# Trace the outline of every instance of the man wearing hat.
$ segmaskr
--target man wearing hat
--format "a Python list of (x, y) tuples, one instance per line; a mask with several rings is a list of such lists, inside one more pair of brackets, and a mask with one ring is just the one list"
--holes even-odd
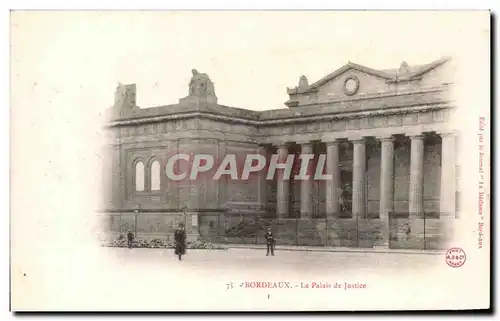
[(128, 229), (127, 236), (128, 248), (132, 248), (133, 246), (133, 242), (134, 236), (130, 229)]
[(182, 254), (183, 256), (186, 252), (186, 246), (185, 242), (186, 240), (186, 235), (185, 233), (183, 223), (179, 224), (179, 228), (175, 231), (174, 237), (175, 243), (175, 255), (178, 255), (179, 260), (181, 260)]
[(272, 256), (274, 256), (275, 239), (270, 227), (268, 227), (267, 230), (266, 234), (265, 232), (265, 236), (267, 247), (267, 252), (266, 256), (269, 256), (270, 251)]

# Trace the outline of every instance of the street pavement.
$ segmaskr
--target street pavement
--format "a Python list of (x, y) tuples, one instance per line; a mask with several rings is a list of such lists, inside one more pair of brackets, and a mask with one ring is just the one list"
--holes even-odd
[(239, 271), (274, 273), (283, 273), (284, 269), (292, 273), (304, 274), (305, 273), (316, 274), (325, 272), (332, 273), (352, 271), (383, 272), (401, 272), (409, 268), (423, 270), (445, 263), (443, 255), (388, 253), (354, 252), (283, 251), (277, 250), (274, 256), (266, 256), (266, 249), (247, 249), (231, 248), (227, 250), (202, 250), (194, 249), (188, 250), (180, 263), (171, 249), (153, 249), (137, 248), (131, 249), (115, 248), (104, 249), (119, 262), (132, 266), (141, 265), (148, 266), (161, 265), (175, 269), (180, 268), (188, 270), (199, 270), (203, 272), (217, 272), (221, 273)]
[[(70, 310), (122, 311), (165, 310), (171, 311), (192, 309), (205, 311), (230, 309), (247, 310), (257, 307), (272, 310), (279, 306), (304, 310), (325, 307), (348, 309), (359, 308), (359, 301), (367, 308), (393, 307), (394, 303), (404, 307), (410, 297), (415, 305), (439, 299), (443, 284), (428, 282), (430, 275), (438, 279), (453, 271), (446, 264), (443, 255), (387, 253), (291, 251), (277, 250), (275, 256), (266, 256), (265, 250), (256, 249), (200, 250), (189, 249), (181, 262), (174, 254), (173, 249), (123, 248), (82, 248), (77, 251), (71, 248), (51, 249), (51, 255), (37, 261), (37, 271), (27, 271), (33, 290), (32, 295), (47, 309), (63, 306)], [(362, 290), (307, 289), (302, 286), (313, 282), (327, 284), (365, 284), (366, 288)], [(247, 288), (245, 284), (254, 282), (270, 283), (277, 282), (291, 284), (294, 289)], [(427, 295), (416, 297), (406, 290), (411, 283), (411, 289)], [(381, 301), (376, 299), (383, 293), (399, 293)]]

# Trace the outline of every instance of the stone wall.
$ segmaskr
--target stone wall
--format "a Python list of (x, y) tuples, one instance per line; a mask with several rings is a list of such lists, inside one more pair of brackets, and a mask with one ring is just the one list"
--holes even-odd
[(388, 222), (383, 222), (379, 219), (349, 219), (335, 218), (306, 220), (302, 219), (270, 219), (251, 217), (247, 215), (235, 215), (216, 214), (200, 216), (200, 238), (208, 241), (235, 244), (266, 244), (264, 234), (267, 227), (271, 227), (275, 236), (277, 246), (284, 245), (316, 246), (321, 247), (349, 247), (372, 248), (378, 244), (382, 238), (382, 224), (388, 224), (390, 232), (389, 248), (398, 249), (446, 249), (453, 236), (452, 231), (453, 220), (445, 218), (430, 217), (425, 219), (421, 218), (413, 222), (412, 230), (408, 237), (405, 233), (404, 228), (408, 222), (408, 218), (400, 218), (392, 219)]
[[(178, 226), (179, 223), (185, 223), (184, 215), (180, 213), (170, 212), (164, 212), (162, 213), (108, 213), (102, 214), (101, 221), (102, 230), (109, 233), (104, 235), (107, 238), (116, 239), (121, 235), (125, 236), (129, 230), (133, 233), (137, 239), (162, 239), (171, 241), (175, 230)], [(190, 224), (188, 224), (187, 234), (194, 234)]]
[(231, 179), (226, 179), (226, 207), (229, 209), (234, 208), (235, 210), (246, 211), (255, 211), (260, 208), (259, 199), (259, 181), (255, 175), (251, 175), (248, 180), (241, 180), (242, 171), (246, 154), (255, 154), (259, 152), (257, 145), (243, 144), (239, 144), (232, 142), (227, 144), (226, 149), (226, 153), (236, 155), (238, 168), (238, 179), (235, 180)]
[[(259, 207), (257, 195), (258, 181), (254, 180), (246, 182), (232, 181), (225, 175), (218, 181), (212, 179), (218, 166), (226, 154), (231, 153), (244, 156), (248, 153), (257, 153), (257, 145), (250, 137), (253, 133), (254, 127), (245, 125), (233, 125), (193, 118), (167, 121), (160, 123), (121, 127), (120, 136), (117, 146), (108, 148), (105, 167), (106, 185), (104, 191), (104, 207), (108, 209), (133, 209), (138, 207), (154, 209), (177, 208), (184, 205), (192, 209), (216, 209), (226, 207), (228, 202), (253, 210)], [(195, 180), (170, 181), (164, 173), (168, 159), (173, 155), (178, 153), (189, 154), (192, 160), (193, 154), (206, 154), (214, 156), (215, 164), (211, 171), (199, 174)], [(135, 167), (138, 162), (144, 163), (145, 187), (144, 191), (135, 191)], [(151, 166), (154, 161), (158, 161), (160, 166), (160, 190), (155, 191), (151, 190)], [(177, 163), (176, 170), (189, 172), (192, 165), (182, 161)]]
[(405, 229), (408, 223), (408, 218), (404, 217), (398, 218), (394, 218), (390, 220), (390, 232), (389, 247), (396, 249), (417, 249), (440, 250), (446, 250), (449, 246), (450, 241), (453, 239), (453, 227), (454, 219), (446, 217), (435, 217), (429, 216), (425, 219), (421, 218), (417, 219), (411, 223), (411, 232), (406, 236)]
[(217, 234), (217, 226), (223, 229), (224, 225), (219, 223), (218, 218), (223, 216), (222, 212), (214, 211), (188, 211), (185, 216), (184, 213), (176, 210), (170, 211), (149, 211), (144, 213), (124, 212), (113, 212), (101, 213), (101, 226), (99, 238), (103, 240), (116, 239), (121, 235), (125, 236), (129, 230), (135, 235), (136, 239), (150, 240), (153, 239), (160, 239), (168, 241), (173, 241), (174, 233), (180, 223), (184, 224), (188, 240), (197, 240), (201, 237), (207, 239), (214, 239)]

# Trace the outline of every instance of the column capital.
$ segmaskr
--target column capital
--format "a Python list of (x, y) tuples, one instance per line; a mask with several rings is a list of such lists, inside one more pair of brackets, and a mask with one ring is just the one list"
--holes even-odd
[(348, 140), (354, 144), (364, 144), (366, 142), (366, 138), (364, 137), (359, 136), (357, 137), (348, 137)]
[(339, 137), (335, 136), (331, 134), (326, 134), (321, 138), (321, 142), (327, 144), (331, 144), (338, 143), (339, 141)]
[(445, 130), (441, 131), (437, 131), (436, 133), (440, 135), (442, 137), (455, 137), (459, 134), (455, 131), (451, 130), (444, 131)]
[(406, 135), (412, 140), (421, 140), (425, 138), (425, 135), (422, 133), (407, 133)]
[(380, 140), (382, 142), (393, 142), (395, 141), (395, 137), (392, 135), (388, 136), (387, 135), (383, 136), (377, 136), (376, 138)]
[(303, 145), (313, 145), (313, 142), (309, 140), (304, 140), (302, 141), (297, 141), (296, 144)]
[(337, 139), (329, 139), (325, 140), (323, 139), (322, 141), (326, 146), (339, 145), (341, 141)]
[(286, 148), (284, 147), (288, 148), (291, 144), (291, 143), (287, 141), (285, 142), (274, 142), (273, 141), (272, 146), (274, 146), (278, 148)]

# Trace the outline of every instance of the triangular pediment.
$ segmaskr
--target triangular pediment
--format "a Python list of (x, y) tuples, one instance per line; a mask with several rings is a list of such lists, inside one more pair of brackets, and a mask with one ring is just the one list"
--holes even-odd
[(428, 64), (420, 65), (413, 65), (403, 61), (398, 68), (379, 70), (350, 62), (341, 67), (315, 82), (310, 84), (305, 76), (300, 77), (298, 86), (294, 88), (288, 88), (287, 91), (290, 96), (290, 100), (286, 102), (287, 106), (292, 107), (336, 100), (350, 99), (359, 97), (363, 97), (396, 91), (420, 90), (420, 89), (452, 83), (449, 70), (452, 69), (451, 64), (446, 63), (452, 59), (449, 57), (444, 57)]
[(299, 82), (299, 86), (292, 89), (288, 89), (288, 94), (300, 94), (317, 93), (327, 99), (353, 96), (365, 93), (372, 88), (381, 88), (387, 85), (387, 82), (395, 78), (388, 73), (351, 62), (350, 62), (310, 85), (307, 84), (307, 79), (303, 75)]
[(390, 80), (393, 78), (390, 74), (364, 66), (354, 63), (350, 62), (345, 65), (326, 76), (311, 85), (309, 89), (314, 90), (326, 84), (339, 76), (344, 75), (350, 71), (355, 71), (379, 78), (382, 80)]

